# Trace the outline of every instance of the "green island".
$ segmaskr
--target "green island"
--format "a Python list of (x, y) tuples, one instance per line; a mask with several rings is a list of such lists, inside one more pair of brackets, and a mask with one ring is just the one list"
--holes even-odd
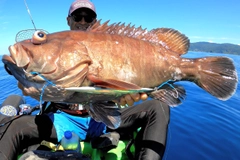
[(202, 42), (197, 42), (193, 43), (190, 43), (190, 46), (189, 51), (200, 52), (204, 52), (217, 53), (232, 54), (236, 55), (240, 55), (240, 45), (238, 45), (227, 43), (217, 44), (219, 43)]

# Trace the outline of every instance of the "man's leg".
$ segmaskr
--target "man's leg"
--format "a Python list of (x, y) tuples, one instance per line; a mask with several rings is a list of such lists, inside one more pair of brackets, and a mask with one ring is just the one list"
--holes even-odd
[(163, 156), (165, 148), (167, 134), (167, 130), (169, 121), (169, 106), (157, 100), (149, 100), (142, 103), (138, 105), (122, 109), (122, 122), (120, 126), (116, 131), (120, 133), (125, 133), (127, 132), (132, 133), (137, 129), (141, 127), (141, 129), (138, 133), (135, 142), (135, 150), (136, 152), (135, 159), (149, 159), (154, 160), (161, 159)]
[(2, 120), (0, 123), (3, 123), (8, 121), (12, 119), (11, 123), (7, 123), (6, 125), (0, 127), (0, 159), (3, 160), (11, 160), (16, 159), (18, 154), (25, 148), (26, 148), (31, 145), (37, 144), (44, 140), (55, 142), (57, 142), (57, 137), (55, 129), (53, 126), (52, 122), (47, 115), (41, 115), (33, 116), (25, 115), (18, 118), (14, 119), (14, 117), (8, 117)]

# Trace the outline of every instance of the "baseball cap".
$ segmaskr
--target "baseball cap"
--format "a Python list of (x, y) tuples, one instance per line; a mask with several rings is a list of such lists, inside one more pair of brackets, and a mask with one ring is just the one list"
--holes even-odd
[(95, 7), (93, 3), (88, 0), (77, 0), (73, 2), (70, 7), (68, 15), (70, 16), (74, 11), (80, 8), (87, 8), (91, 10), (91, 12), (92, 10), (95, 17), (97, 16)]

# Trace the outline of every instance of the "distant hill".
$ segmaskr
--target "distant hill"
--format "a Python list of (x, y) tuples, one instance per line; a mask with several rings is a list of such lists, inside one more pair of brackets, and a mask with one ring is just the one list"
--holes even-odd
[(190, 46), (189, 51), (207, 52), (216, 53), (224, 53), (229, 54), (240, 55), (240, 45), (236, 45), (227, 43), (219, 44), (215, 43), (203, 42), (197, 42), (195, 43), (191, 43)]

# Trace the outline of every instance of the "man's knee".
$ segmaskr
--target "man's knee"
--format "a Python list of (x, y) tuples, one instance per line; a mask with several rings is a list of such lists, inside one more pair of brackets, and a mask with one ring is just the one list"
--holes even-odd
[(159, 110), (161, 108), (165, 110), (169, 110), (169, 106), (165, 103), (162, 102), (158, 100), (152, 99), (154, 100), (149, 100), (149, 104), (148, 107), (154, 110)]
[(168, 105), (158, 100), (150, 100), (149, 103), (148, 108), (149, 106), (148, 110), (152, 112), (152, 115), (155, 115), (157, 117), (164, 117), (168, 120), (169, 119), (170, 109)]

